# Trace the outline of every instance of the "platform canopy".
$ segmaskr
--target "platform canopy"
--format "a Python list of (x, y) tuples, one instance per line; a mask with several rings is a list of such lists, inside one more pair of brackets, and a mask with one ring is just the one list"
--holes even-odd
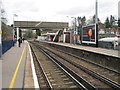
[(14, 21), (14, 27), (18, 27), (22, 29), (53, 29), (54, 30), (55, 29), (59, 29), (68, 28), (68, 22), (49, 22), (35, 21)]

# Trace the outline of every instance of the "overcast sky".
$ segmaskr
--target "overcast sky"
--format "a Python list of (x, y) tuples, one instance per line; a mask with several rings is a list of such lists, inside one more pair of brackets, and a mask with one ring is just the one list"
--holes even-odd
[[(21, 20), (27, 21), (25, 20), (32, 21), (43, 21), (62, 22), (67, 22), (71, 20), (73, 18), (70, 18), (71, 17), (86, 16), (87, 18), (88, 19), (95, 14), (95, 1), (97, 0), (2, 0), (2, 2), (3, 6), (7, 13), (7, 17), (10, 25), (13, 21), (13, 14), (17, 14), (19, 16), (14, 18), (16, 19), (15, 20), (23, 21)], [(113, 15), (114, 16), (117, 18), (118, 14), (118, 3), (120, 0), (98, 0), (98, 15), (101, 21), (104, 22), (107, 16)], [(69, 18), (68, 17), (65, 16), (69, 16)]]

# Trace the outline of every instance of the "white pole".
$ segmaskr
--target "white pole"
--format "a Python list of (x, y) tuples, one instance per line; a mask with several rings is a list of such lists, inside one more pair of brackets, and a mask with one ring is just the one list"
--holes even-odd
[(17, 45), (19, 48), (19, 41), (18, 43), (19, 35), (19, 28), (17, 28)]
[(98, 24), (98, 0), (96, 0), (96, 5), (95, 10), (96, 8), (95, 13), (95, 19), (96, 19), (95, 23)]
[(0, 59), (2, 56), (2, 31), (1, 28), (2, 30), (1, 26), (2, 28), (1, 16), (1, 7), (2, 3), (1, 5), (1, 0), (0, 1)]
[(76, 44), (76, 17), (74, 17), (75, 21), (75, 25), (74, 36), (74, 44)]
[(64, 28), (63, 35), (63, 43), (65, 43), (66, 34), (65, 36), (64, 32), (66, 32), (66, 28)]

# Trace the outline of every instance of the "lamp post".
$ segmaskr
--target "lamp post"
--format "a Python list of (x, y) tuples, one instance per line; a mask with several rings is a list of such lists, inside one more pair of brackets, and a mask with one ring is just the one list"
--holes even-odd
[(75, 19), (74, 30), (75, 32), (76, 30), (76, 17), (70, 17)]
[[(15, 27), (14, 23), (15, 17), (19, 17), (17, 16), (19, 15), (13, 14), (13, 43), (14, 43), (14, 38), (15, 32), (14, 29), (15, 31)], [(20, 34), (18, 32), (17, 30), (17, 34)], [(18, 40), (19, 35), (16, 36), (18, 36), (17, 39)], [(18, 44), (17, 43), (17, 45), (18, 45)], [(13, 45), (14, 45), (14, 44), (13, 44)]]
[(14, 23), (15, 17), (19, 17), (18, 16), (17, 14), (13, 14), (13, 29), (14, 27)]
[(74, 28), (74, 45), (76, 42), (76, 37), (77, 33), (76, 24), (76, 17), (70, 17), (75, 19)]
[[(72, 32), (70, 33), (70, 44), (72, 42), (72, 36), (73, 36), (73, 39), (74, 39), (74, 44), (75, 44), (75, 37), (77, 33), (77, 29), (76, 29), (76, 17), (70, 17), (70, 18), (74, 18), (75, 22), (74, 22), (74, 31), (72, 35)], [(69, 16), (66, 16), (67, 18), (69, 18)], [(73, 35), (74, 34), (74, 35)]]
[(69, 16), (65, 16), (69, 19), (67, 20), (68, 22), (68, 29), (70, 27), (69, 18)]

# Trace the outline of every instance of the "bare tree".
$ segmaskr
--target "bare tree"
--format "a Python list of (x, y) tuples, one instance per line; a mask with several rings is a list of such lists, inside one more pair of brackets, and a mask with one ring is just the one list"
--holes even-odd
[(85, 26), (86, 24), (86, 17), (85, 16), (83, 17), (78, 17), (77, 19), (79, 27), (80, 26)]
[(3, 4), (1, 7), (1, 19), (3, 23), (7, 24), (8, 20), (7, 19), (7, 14), (4, 8), (3, 9)]
[[(95, 15), (91, 17), (90, 17), (87, 21), (88, 26), (90, 24), (95, 24)], [(98, 24), (102, 23), (101, 22), (99, 18), (98, 19)]]

